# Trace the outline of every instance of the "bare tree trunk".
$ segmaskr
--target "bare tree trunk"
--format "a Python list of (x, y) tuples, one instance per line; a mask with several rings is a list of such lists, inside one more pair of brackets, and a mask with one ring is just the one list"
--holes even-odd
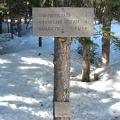
[(0, 34), (2, 34), (2, 13), (0, 11)]
[[(27, 24), (27, 17), (28, 17), (28, 13), (27, 13), (27, 10), (25, 11), (25, 21), (24, 22), (25, 22), (25, 24)], [(27, 8), (26, 8), (27, 9)], [(27, 28), (26, 28), (27, 29)]]
[[(89, 82), (90, 66), (90, 47), (87, 46), (89, 45), (84, 45), (83, 50), (83, 60), (82, 73), (82, 82)], [(87, 40), (89, 40), (88, 38)], [(85, 38), (85, 40), (86, 40), (86, 39)]]
[(17, 24), (18, 30), (18, 37), (21, 37), (22, 36), (21, 31), (21, 18), (22, 17), (18, 16), (18, 20)]
[(110, 49), (110, 38), (111, 24), (111, 6), (109, 5), (107, 5), (106, 4), (104, 13), (103, 18), (103, 30), (102, 45), (102, 66), (105, 67), (109, 65), (109, 61)]
[(8, 13), (6, 19), (7, 17), (7, 31), (9, 34), (10, 30), (10, 24), (8, 20), (9, 20), (9, 16)]
[(10, 14), (11, 22), (10, 23), (10, 27), (11, 39), (13, 39), (13, 32), (14, 34), (13, 29), (13, 14), (12, 16), (13, 13)]
[[(55, 44), (54, 55), (55, 53), (54, 58), (54, 102), (69, 102), (70, 96), (70, 48), (71, 38), (61, 38), (57, 37), (59, 38), (55, 38)], [(54, 115), (54, 120), (70, 120), (70, 118), (61, 118), (63, 117), (56, 118)], [(54, 114), (55, 116), (55, 112), (54, 110)]]

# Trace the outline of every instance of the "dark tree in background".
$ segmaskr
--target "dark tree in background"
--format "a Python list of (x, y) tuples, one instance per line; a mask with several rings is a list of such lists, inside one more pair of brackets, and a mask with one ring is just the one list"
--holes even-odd
[(0, 34), (2, 34), (2, 13), (0, 11)]

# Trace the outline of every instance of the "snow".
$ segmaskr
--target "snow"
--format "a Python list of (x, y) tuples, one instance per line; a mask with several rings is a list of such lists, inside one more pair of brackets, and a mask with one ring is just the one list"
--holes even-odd
[[(29, 25), (28, 29), (25, 29), (25, 25), (23, 25), (23, 32), (21, 37), (14, 36), (14, 39), (10, 39), (8, 35), (10, 35), (5, 33), (1, 35), (0, 40), (4, 40), (4, 37), (9, 39), (9, 41), (3, 42), (0, 43), (2, 47), (1, 46), (0, 53), (3, 55), (0, 55), (0, 120), (53, 120), (53, 97), (54, 69), (53, 61), (54, 49), (54, 38), (50, 37), (43, 37), (43, 46), (38, 48), (38, 38), (32, 35), (32, 27), (33, 26)], [(95, 71), (91, 70), (91, 77), (94, 72), (99, 74), (100, 81), (86, 83), (80, 81), (81, 77), (82, 58), (77, 52), (78, 42), (74, 40), (71, 45), (71, 62), (70, 91), (71, 120), (120, 120), (120, 60), (120, 50), (114, 50), (111, 45), (110, 64), (107, 68), (96, 68)], [(119, 27), (120, 29), (120, 24), (114, 23), (112, 26), (112, 31), (116, 32), (116, 36), (120, 38), (120, 34)], [(99, 43), (99, 48), (98, 50), (101, 56), (101, 37), (97, 38), (91, 38), (97, 43)], [(100, 25), (95, 25), (98, 30)], [(6, 28), (5, 23), (3, 23), (3, 27)]]

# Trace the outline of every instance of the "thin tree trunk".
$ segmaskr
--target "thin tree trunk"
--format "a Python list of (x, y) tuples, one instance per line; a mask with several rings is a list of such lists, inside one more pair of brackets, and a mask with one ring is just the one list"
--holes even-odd
[[(25, 16), (25, 24), (27, 24), (27, 18), (28, 16), (27, 11), (26, 9)], [(27, 27), (26, 28), (27, 30)]]
[[(7, 29), (9, 34), (10, 30), (10, 24), (8, 20), (9, 19), (11, 18), (9, 18), (10, 16), (11, 15), (6, 13), (7, 23)], [(10, 0), (8, 0), (7, 3), (9, 11), (10, 11)]]
[[(39, 46), (40, 48), (42, 45), (42, 37), (40, 37), (38, 38)], [(42, 0), (39, 0), (39, 6), (42, 7)]]
[[(83, 50), (83, 59), (82, 72), (82, 82), (89, 82), (90, 66), (90, 47), (87, 46), (89, 45), (84, 45)], [(89, 40), (88, 38), (87, 40)]]
[(110, 38), (111, 24), (111, 6), (109, 5), (107, 5), (106, 4), (104, 13), (103, 18), (103, 28), (104, 32), (103, 30), (102, 44), (102, 66), (105, 67), (109, 65), (110, 50)]
[[(54, 102), (69, 102), (70, 96), (70, 48), (71, 38), (63, 38), (57, 37), (59, 38), (55, 38), (55, 42), (54, 57)], [(55, 108), (54, 111), (54, 120), (70, 120), (70, 118), (65, 118), (61, 117), (57, 118), (55, 116)]]
[(21, 31), (21, 18), (22, 17), (18, 16), (18, 20), (17, 24), (18, 30), (18, 37), (21, 37), (22, 36)]
[(2, 13), (0, 11), (0, 34), (2, 34)]
[[(25, 24), (27, 24), (28, 12), (27, 1), (25, 1), (25, 9), (26, 7), (25, 12)], [(26, 28), (27, 30), (27, 27)]]
[(11, 20), (10, 25), (10, 27), (11, 39), (13, 39), (13, 32), (14, 34), (13, 29), (13, 17), (14, 16), (10, 15)]
[(9, 18), (7, 14), (7, 30), (9, 34), (10, 30), (10, 24), (8, 20)]

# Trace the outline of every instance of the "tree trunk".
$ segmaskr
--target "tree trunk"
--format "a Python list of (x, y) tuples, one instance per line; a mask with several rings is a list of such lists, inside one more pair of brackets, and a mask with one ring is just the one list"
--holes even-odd
[(102, 44), (102, 66), (105, 67), (109, 65), (109, 61), (110, 49), (110, 38), (111, 24), (111, 7), (109, 4), (105, 6), (105, 10), (103, 16), (103, 29)]
[[(57, 37), (55, 38), (54, 51), (54, 90), (53, 107), (53, 115), (54, 120), (70, 120), (70, 116), (56, 116), (56, 111), (55, 102), (61, 102), (62, 106), (63, 104), (63, 102), (69, 103), (70, 101), (70, 50), (71, 38), (69, 37)], [(54, 0), (54, 6), (57, 7), (69, 7), (70, 3), (71, 3), (70, 0)], [(68, 111), (70, 114), (70, 108), (69, 106)]]
[[(70, 48), (71, 38), (63, 38), (57, 37), (59, 38), (55, 38), (55, 42), (54, 55), (54, 102), (69, 102), (70, 96)], [(70, 120), (70, 118), (59, 117), (55, 117), (55, 108), (54, 111), (54, 120)]]
[[(89, 82), (90, 66), (90, 47), (88, 45), (84, 45), (83, 48), (83, 60), (82, 73), (82, 82)], [(90, 39), (86, 39), (84, 40), (88, 40)]]
[(11, 17), (10, 27), (11, 39), (13, 39), (13, 32), (14, 34), (13, 27), (13, 16), (11, 12), (10, 19)]
[(18, 37), (21, 37), (22, 36), (21, 31), (21, 18), (22, 17), (18, 16), (18, 20), (17, 24), (18, 30)]
[(10, 24), (8, 20), (9, 20), (8, 14), (7, 16), (7, 24), (6, 22), (7, 26), (7, 31), (9, 34), (10, 30)]
[(38, 39), (39, 43), (39, 47), (43, 46), (42, 45), (42, 37), (39, 37)]
[(2, 34), (2, 13), (0, 11), (0, 34)]
[[(38, 38), (39, 46), (40, 48), (42, 45), (42, 37), (40, 37)], [(42, 0), (39, 0), (39, 6), (42, 7)]]

